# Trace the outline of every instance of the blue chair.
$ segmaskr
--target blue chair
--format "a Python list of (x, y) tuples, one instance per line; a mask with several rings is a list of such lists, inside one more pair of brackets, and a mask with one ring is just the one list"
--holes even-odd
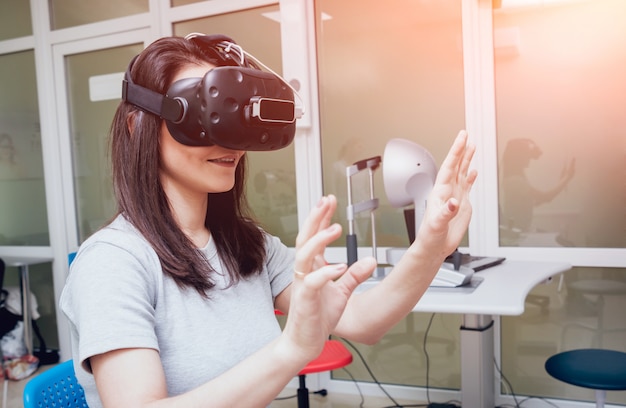
[(570, 384), (595, 390), (596, 408), (602, 408), (606, 399), (606, 390), (626, 390), (626, 353), (618, 351), (599, 349), (577, 349), (556, 354), (547, 359), (545, 366), (546, 371), (554, 378)]
[(72, 360), (68, 360), (49, 369), (34, 377), (26, 383), (23, 394), (23, 398), (24, 408), (37, 408), (48, 407), (71, 408), (88, 408), (83, 389), (76, 379)]

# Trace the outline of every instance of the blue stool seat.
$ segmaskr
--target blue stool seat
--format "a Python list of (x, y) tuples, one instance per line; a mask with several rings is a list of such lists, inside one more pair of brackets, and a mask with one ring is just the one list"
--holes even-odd
[(626, 390), (626, 353), (612, 350), (596, 349), (579, 349), (559, 353), (550, 357), (545, 364), (546, 371), (554, 378), (570, 384), (596, 390), (596, 404), (598, 408), (603, 406), (607, 390)]

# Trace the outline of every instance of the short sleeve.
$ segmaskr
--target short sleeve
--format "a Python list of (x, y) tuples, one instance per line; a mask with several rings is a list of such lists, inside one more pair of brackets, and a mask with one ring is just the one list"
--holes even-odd
[(90, 373), (88, 361), (90, 357), (110, 351), (125, 348), (148, 348), (159, 349), (155, 331), (155, 311), (157, 295), (161, 281), (156, 277), (161, 275), (158, 258), (154, 259), (148, 255), (142, 257), (137, 255), (148, 251), (137, 251), (129, 252), (129, 248), (136, 249), (136, 245), (120, 240), (119, 243), (103, 242), (92, 242), (85, 246), (81, 247), (71, 266), (67, 281), (60, 302), (60, 306), (76, 332), (78, 356), (83, 367)]
[(266, 265), (269, 275), (272, 293), (274, 299), (286, 288), (291, 284), (293, 277), (293, 271), (295, 256), (295, 250), (284, 245), (279, 238), (270, 235), (266, 235), (266, 252), (267, 254)]

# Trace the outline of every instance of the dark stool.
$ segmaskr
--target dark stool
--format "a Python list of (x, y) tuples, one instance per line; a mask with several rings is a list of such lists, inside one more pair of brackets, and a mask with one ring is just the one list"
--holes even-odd
[(626, 353), (618, 351), (599, 349), (579, 349), (559, 353), (550, 357), (545, 364), (546, 371), (554, 378), (570, 384), (595, 390), (596, 408), (602, 408), (606, 399), (606, 390), (626, 390)]

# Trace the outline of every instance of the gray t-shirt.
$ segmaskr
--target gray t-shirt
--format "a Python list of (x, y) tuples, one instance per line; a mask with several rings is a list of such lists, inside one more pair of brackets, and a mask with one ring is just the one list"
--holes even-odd
[(209, 299), (203, 298), (193, 289), (180, 289), (172, 279), (163, 274), (158, 257), (150, 245), (131, 224), (120, 215), (112, 224), (97, 232), (84, 242), (72, 264), (60, 301), (60, 306), (69, 320), (71, 333), (72, 354), (78, 380), (84, 388), (89, 406), (95, 408), (102, 407), (88, 361), (91, 356), (123, 348), (151, 348), (159, 351), (165, 374), (169, 395), (181, 394), (213, 379), (268, 343), (280, 334), (280, 328), (274, 315), (274, 298), (292, 282), (294, 256), (293, 251), (282, 244), (278, 238), (266, 235), (265, 245), (267, 256), (262, 273), (230, 286), (212, 240), (202, 249), (216, 272), (212, 277), (217, 285), (209, 294)]

